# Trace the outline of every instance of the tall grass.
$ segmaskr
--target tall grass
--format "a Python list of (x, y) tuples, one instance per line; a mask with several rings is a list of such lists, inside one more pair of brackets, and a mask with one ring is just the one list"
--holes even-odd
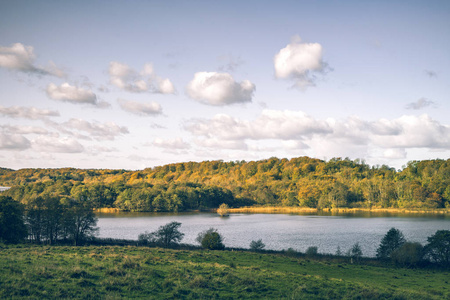
[(231, 213), (265, 213), (269, 214), (282, 213), (316, 213), (322, 211), (322, 212), (341, 213), (356, 213), (363, 212), (386, 213), (421, 213), (425, 214), (429, 213), (436, 214), (450, 214), (450, 209), (431, 209), (427, 210), (421, 209), (413, 209), (391, 208), (323, 208), (323, 209), (303, 207), (270, 206), (252, 206), (250, 207), (230, 208), (229, 211)]

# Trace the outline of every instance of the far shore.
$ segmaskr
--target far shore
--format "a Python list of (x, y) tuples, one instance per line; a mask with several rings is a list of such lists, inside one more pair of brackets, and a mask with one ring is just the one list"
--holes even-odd
[[(323, 209), (304, 207), (294, 207), (272, 206), (250, 206), (252, 207), (229, 208), (227, 213), (262, 213), (271, 214), (308, 213), (326, 212), (339, 213), (358, 213), (363, 212), (386, 213), (407, 213), (430, 214), (450, 214), (450, 209), (446, 208), (442, 209), (428, 209), (394, 208), (323, 208)], [(117, 208), (98, 208), (93, 211), (100, 213), (115, 213), (122, 212), (124, 211)], [(216, 208), (212, 210), (206, 210), (209, 212), (216, 212)]]
[(369, 212), (390, 213), (421, 213), (444, 214), (450, 214), (450, 209), (417, 209), (395, 208), (323, 208), (323, 209), (303, 207), (291, 207), (269, 206), (265, 206), (261, 207), (252, 207), (230, 208), (228, 213), (291, 213), (324, 212), (347, 213)]

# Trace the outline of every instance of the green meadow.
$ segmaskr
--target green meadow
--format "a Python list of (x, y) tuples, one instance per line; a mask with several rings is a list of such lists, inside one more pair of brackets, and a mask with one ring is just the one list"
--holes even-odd
[(0, 251), (0, 299), (19, 298), (39, 299), (46, 298), (114, 299), (127, 298), (165, 299), (173, 298), (182, 299), (326, 299), (450, 299), (450, 271), (435, 268), (423, 269), (397, 268), (393, 266), (383, 265), (373, 260), (363, 260), (359, 263), (351, 263), (348, 258), (326, 257), (309, 257), (295, 253), (261, 253), (242, 251), (179, 250), (129, 246), (87, 246), (83, 247), (61, 246), (26, 245), (2, 245)]

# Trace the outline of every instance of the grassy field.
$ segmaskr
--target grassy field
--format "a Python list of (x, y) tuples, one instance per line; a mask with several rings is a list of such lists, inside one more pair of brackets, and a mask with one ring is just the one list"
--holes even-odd
[(450, 299), (450, 272), (431, 269), (408, 269), (379, 266), (375, 263), (351, 264), (345, 259), (316, 259), (276, 254), (229, 251), (178, 250), (141, 247), (98, 246), (76, 247), (64, 246), (2, 245), (0, 251), (0, 299), (17, 298), (83, 298), (108, 299), (131, 298), (162, 299), (179, 298), (209, 299), (213, 298), (228, 299), (248, 298), (261, 299)]

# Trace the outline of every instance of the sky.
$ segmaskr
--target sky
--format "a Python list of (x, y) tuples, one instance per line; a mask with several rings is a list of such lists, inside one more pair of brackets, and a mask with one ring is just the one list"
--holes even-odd
[(400, 169), (412, 160), (449, 159), (450, 153), (450, 0), (405, 1), (137, 1), (44, 1), (0, 0), (0, 167), (16, 169), (27, 168), (59, 168), (64, 167), (137, 170), (171, 163), (212, 160), (234, 161), (307, 156), (327, 160), (336, 157), (364, 160), (369, 165), (385, 165)]

